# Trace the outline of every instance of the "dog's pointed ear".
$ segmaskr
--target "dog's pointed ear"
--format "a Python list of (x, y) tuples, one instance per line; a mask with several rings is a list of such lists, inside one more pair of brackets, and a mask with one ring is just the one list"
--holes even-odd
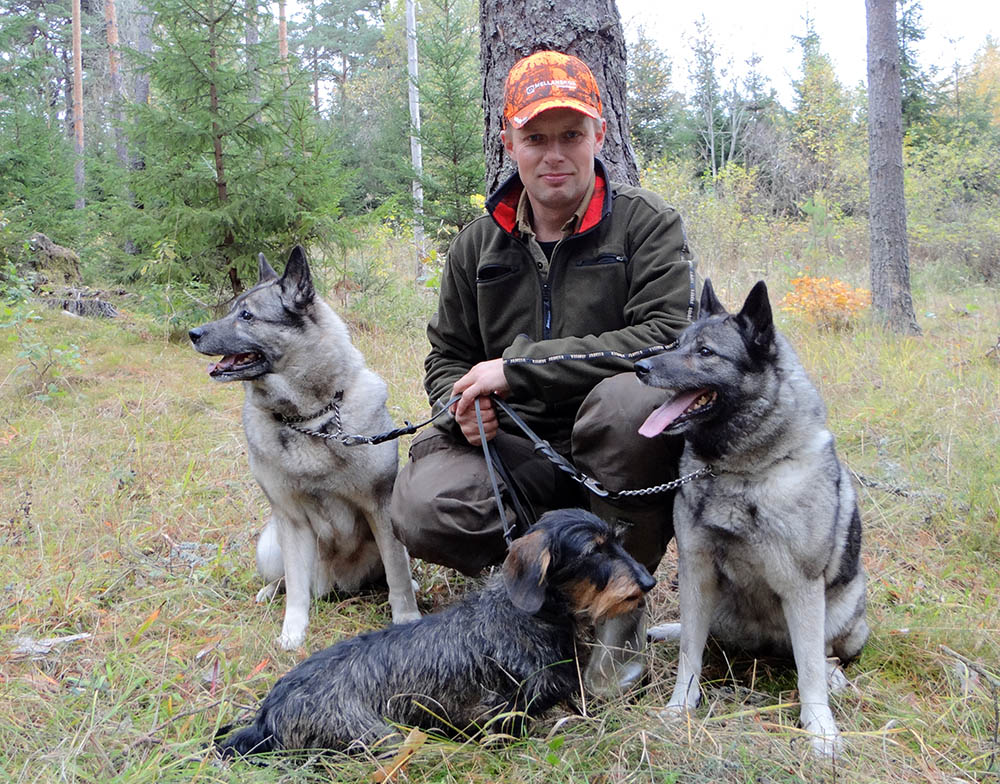
[(716, 295), (710, 279), (704, 281), (699, 308), (699, 317), (706, 317), (727, 312), (725, 308)]
[(503, 579), (509, 596), (513, 604), (522, 611), (531, 614), (537, 613), (543, 605), (546, 591), (547, 575), (551, 560), (551, 554), (548, 548), (547, 537), (545, 531), (534, 531), (523, 536), (513, 542), (502, 568)]
[(290, 253), (280, 284), (284, 304), (292, 310), (301, 311), (308, 307), (312, 302), (315, 296), (315, 289), (304, 249), (297, 245)]
[(748, 295), (740, 312), (738, 318), (746, 331), (753, 349), (766, 350), (774, 340), (774, 327), (772, 311), (765, 282), (761, 279), (754, 286)]
[(263, 253), (258, 253), (258, 272), (259, 278), (258, 283), (262, 283), (277, 278), (278, 276), (276, 272), (271, 266)]

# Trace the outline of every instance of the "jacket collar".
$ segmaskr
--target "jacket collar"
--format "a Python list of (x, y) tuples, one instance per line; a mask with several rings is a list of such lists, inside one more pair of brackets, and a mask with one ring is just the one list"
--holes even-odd
[[(486, 209), (500, 228), (509, 234), (517, 236), (517, 207), (524, 187), (519, 175), (516, 171), (512, 176), (499, 186), (486, 203)], [(587, 232), (599, 223), (603, 218), (611, 213), (613, 190), (609, 183), (605, 167), (599, 158), (594, 158), (595, 182), (594, 192), (589, 204), (584, 211), (582, 220), (577, 235)]]

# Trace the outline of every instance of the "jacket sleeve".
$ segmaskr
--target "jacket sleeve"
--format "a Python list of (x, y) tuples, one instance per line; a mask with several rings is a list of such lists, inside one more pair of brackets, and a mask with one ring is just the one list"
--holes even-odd
[(460, 234), (451, 245), (442, 275), (438, 308), (428, 324), (427, 333), (431, 348), (424, 362), (425, 372), (424, 384), (431, 406), (435, 410), (449, 399), (453, 384), (477, 363), (486, 359), (484, 346), (478, 331), (478, 311), (476, 295), (476, 262), (469, 235)]
[[(600, 381), (613, 374), (631, 371), (634, 361), (673, 343), (679, 333), (693, 319), (695, 298), (695, 274), (681, 219), (675, 210), (642, 194), (614, 205), (615, 210), (625, 209), (613, 219), (626, 221), (626, 249), (629, 267), (628, 291), (623, 316), (626, 327), (600, 334), (535, 341), (524, 335), (519, 336), (503, 353), (505, 372), (514, 399), (536, 398), (549, 402), (581, 397)], [(567, 354), (582, 356), (580, 360), (553, 359)]]

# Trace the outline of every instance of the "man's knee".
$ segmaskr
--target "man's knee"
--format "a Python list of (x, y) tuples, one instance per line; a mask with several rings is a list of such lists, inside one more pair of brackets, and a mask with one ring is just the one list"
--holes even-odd
[(483, 568), (504, 558), (505, 546), (482, 455), (456, 442), (452, 437), (437, 430), (428, 430), (411, 443), (409, 460), (400, 470), (394, 487), (390, 511), (395, 536), (405, 545), (412, 556), (453, 568), (472, 576)]
[[(624, 373), (604, 380), (594, 388), (581, 405), (573, 431), (573, 458), (578, 467), (610, 491), (634, 490), (654, 487), (676, 478), (683, 441), (680, 437), (661, 436), (651, 439), (639, 435), (638, 429), (649, 413), (663, 402), (666, 393), (641, 384), (633, 373)], [(673, 492), (617, 499), (591, 498), (591, 509), (602, 518), (622, 529), (623, 543), (631, 555), (654, 571), (673, 535), (672, 512)]]
[(683, 441), (680, 437), (661, 435), (651, 439), (639, 435), (638, 429), (649, 413), (662, 403), (666, 396), (666, 392), (641, 384), (633, 373), (623, 373), (606, 379), (595, 386), (582, 403), (574, 425), (572, 437), (574, 463), (612, 490), (652, 486), (676, 477)]

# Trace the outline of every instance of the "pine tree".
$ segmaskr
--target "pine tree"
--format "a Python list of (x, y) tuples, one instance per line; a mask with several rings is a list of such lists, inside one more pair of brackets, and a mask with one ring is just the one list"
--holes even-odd
[(167, 239), (190, 273), (216, 284), (227, 277), (234, 292), (242, 287), (242, 276), (254, 268), (258, 251), (306, 240), (321, 227), (333, 229), (343, 191), (345, 174), (334, 158), (330, 142), (318, 131), (304, 81), (287, 88), (272, 32), (251, 56), (246, 50), (247, 4), (238, 0), (212, 0), (196, 5), (180, 0), (152, 0), (150, 10), (155, 14), (153, 52), (145, 66), (154, 96), (147, 106), (137, 107), (135, 132), (144, 140), (145, 169), (135, 172), (132, 183), (142, 210), (134, 214), (137, 240), (149, 250), (153, 244)]
[(419, 38), (421, 77), (419, 83), (423, 117), (421, 138), (424, 154), (425, 213), (428, 231), (437, 237), (442, 247), (467, 223), (482, 211), (471, 197), (482, 191), (485, 172), (482, 150), (483, 118), (479, 77), (477, 10), (475, 0), (426, 0)]
[(658, 159), (669, 153), (679, 151), (686, 141), (683, 126), (682, 96), (674, 89), (672, 81), (672, 67), (668, 54), (646, 35), (644, 28), (640, 26), (637, 31), (635, 40), (628, 46), (627, 77), (631, 139), (637, 154), (643, 163)]

